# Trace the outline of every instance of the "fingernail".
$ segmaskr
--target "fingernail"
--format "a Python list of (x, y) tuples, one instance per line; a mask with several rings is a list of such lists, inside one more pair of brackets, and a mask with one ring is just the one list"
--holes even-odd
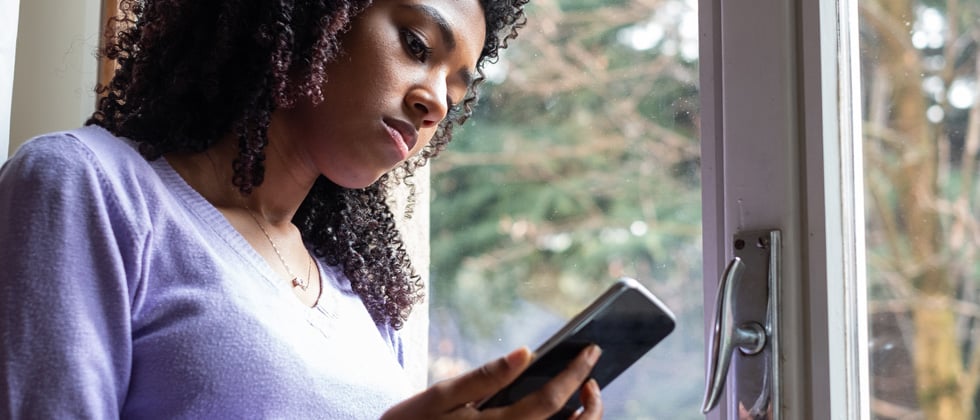
[(601, 348), (598, 345), (592, 344), (588, 350), (587, 359), (590, 364), (595, 364), (602, 352)]

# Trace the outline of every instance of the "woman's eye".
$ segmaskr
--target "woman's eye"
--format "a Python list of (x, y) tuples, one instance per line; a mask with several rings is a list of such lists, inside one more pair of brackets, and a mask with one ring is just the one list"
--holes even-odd
[(407, 52), (418, 60), (424, 62), (428, 59), (432, 52), (432, 49), (416, 34), (409, 30), (405, 29), (401, 31), (402, 33), (402, 38)]

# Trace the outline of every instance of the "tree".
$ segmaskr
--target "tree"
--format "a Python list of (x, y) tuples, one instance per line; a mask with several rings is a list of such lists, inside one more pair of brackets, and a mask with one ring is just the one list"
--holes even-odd
[[(451, 341), (448, 333), (433, 340), (436, 354), (440, 345), (462, 353), (459, 337), (499, 339), (512, 311), (526, 311), (522, 319), (547, 317), (561, 324), (619, 276), (627, 275), (643, 281), (679, 315), (681, 326), (656, 351), (640, 375), (616, 380), (634, 385), (636, 395), (612, 408), (628, 419), (656, 413), (676, 418), (697, 418), (703, 380), (699, 151), (697, 121), (696, 15), (691, 1), (665, 0), (606, 2), (591, 0), (551, 0), (532, 3), (530, 23), (492, 73), (506, 76), (506, 83), (488, 83), (472, 125), (462, 130), (447, 154), (433, 162), (432, 247), (433, 328), (462, 331)], [(442, 321), (439, 308), (451, 308), (453, 326)], [(504, 345), (536, 344), (537, 336)], [(497, 354), (471, 354), (474, 363)]]
[[(862, 63), (865, 83), (865, 141), (868, 201), (868, 249), (873, 315), (872, 333), (878, 340), (872, 350), (872, 360), (883, 374), (875, 383), (876, 400), (873, 409), (880, 417), (897, 418), (919, 410), (928, 419), (973, 419), (980, 371), (980, 330), (975, 328), (980, 312), (976, 300), (980, 268), (976, 260), (980, 237), (976, 184), (977, 153), (980, 140), (978, 106), (960, 109), (948, 99), (959, 82), (972, 81), (972, 96), (976, 98), (977, 59), (976, 48), (980, 33), (977, 23), (978, 2), (895, 0), (866, 0), (859, 3), (862, 21)], [(886, 375), (888, 357), (900, 368), (902, 359), (911, 359), (912, 368), (903, 375)], [(914, 382), (914, 392), (888, 392), (902, 382)]]

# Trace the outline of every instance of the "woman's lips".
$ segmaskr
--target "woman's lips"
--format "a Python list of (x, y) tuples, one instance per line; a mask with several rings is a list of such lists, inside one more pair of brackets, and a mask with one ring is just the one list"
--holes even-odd
[(383, 121), (390, 136), (402, 153), (402, 159), (406, 159), (411, 151), (415, 146), (418, 140), (418, 133), (414, 126), (407, 122), (402, 120), (385, 118)]

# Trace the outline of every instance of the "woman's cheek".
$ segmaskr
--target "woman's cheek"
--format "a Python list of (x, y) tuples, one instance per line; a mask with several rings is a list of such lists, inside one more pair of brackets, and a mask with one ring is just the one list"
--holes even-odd
[(415, 154), (423, 148), (430, 143), (436, 132), (437, 128), (426, 128), (419, 131), (419, 140), (413, 149), (411, 154)]

